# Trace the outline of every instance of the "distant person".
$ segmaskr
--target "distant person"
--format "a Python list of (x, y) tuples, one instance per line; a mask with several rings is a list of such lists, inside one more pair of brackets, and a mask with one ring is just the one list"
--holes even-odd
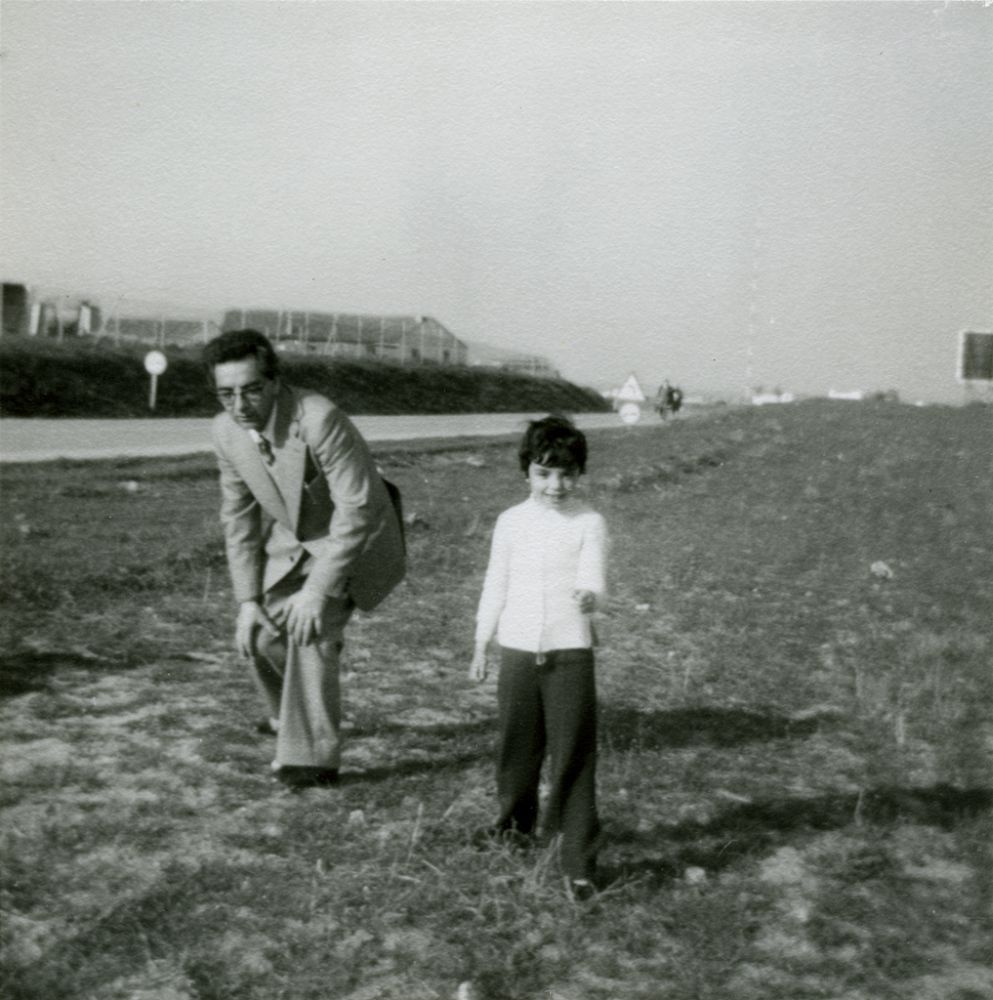
[(665, 420), (669, 403), (669, 396), (672, 387), (666, 380), (658, 388), (655, 399), (654, 407), (661, 420)]
[(341, 756), (339, 658), (345, 626), (356, 606), (367, 611), (380, 603), (405, 575), (405, 561), (401, 521), (365, 442), (347, 416), (323, 395), (287, 386), (280, 378), (277, 357), (268, 338), (254, 330), (235, 330), (220, 335), (205, 346), (204, 359), (223, 410), (215, 419), (211, 430), (220, 468), (221, 516), (234, 595), (239, 604), (234, 642), (240, 655), (251, 661), (268, 716), (265, 726), (276, 733), (275, 778), (294, 789), (335, 783)]
[(655, 409), (663, 421), (669, 413), (676, 415), (681, 408), (683, 397), (682, 390), (665, 381), (660, 386), (656, 394), (655, 403)]
[(574, 492), (586, 465), (587, 445), (584, 435), (564, 418), (552, 416), (530, 423), (519, 448), (519, 462), (528, 482), (529, 498), (499, 515), (493, 535), (490, 558), (479, 603), (470, 678), (481, 681), (487, 676), (486, 646), (495, 634), (501, 648), (497, 693), (499, 738), (497, 766), (498, 819), (495, 826), (480, 832), (486, 837), (523, 841), (536, 834), (540, 770), (547, 751), (550, 759), (549, 792), (542, 826), (546, 834), (560, 834), (559, 859), (571, 893), (585, 898), (593, 891), (599, 825), (595, 798), (596, 718), (592, 612), (605, 604), (607, 533), (604, 518), (576, 497)]

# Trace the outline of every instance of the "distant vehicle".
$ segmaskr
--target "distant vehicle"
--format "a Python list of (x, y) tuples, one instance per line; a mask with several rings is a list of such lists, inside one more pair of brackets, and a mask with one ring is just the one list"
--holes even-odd
[(655, 398), (654, 407), (661, 419), (665, 420), (668, 414), (677, 415), (682, 405), (683, 399), (683, 393), (680, 388), (672, 386), (666, 381), (659, 388)]

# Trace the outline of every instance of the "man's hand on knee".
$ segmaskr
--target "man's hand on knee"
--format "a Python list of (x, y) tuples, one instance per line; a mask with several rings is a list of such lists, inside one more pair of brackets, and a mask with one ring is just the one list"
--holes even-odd
[(245, 601), (240, 604), (236, 625), (235, 643), (238, 654), (246, 658), (253, 658), (256, 652), (256, 641), (258, 630), (262, 627), (276, 637), (279, 633), (278, 627), (262, 606), (256, 601)]
[(322, 636), (322, 622), (328, 598), (322, 594), (310, 593), (305, 588), (289, 597), (285, 604), (285, 626), (290, 637), (300, 645), (307, 645)]

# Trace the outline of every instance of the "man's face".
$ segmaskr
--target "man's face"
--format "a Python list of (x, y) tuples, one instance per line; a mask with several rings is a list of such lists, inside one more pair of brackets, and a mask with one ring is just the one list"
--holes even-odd
[(246, 429), (262, 430), (266, 426), (276, 399), (276, 381), (265, 377), (259, 370), (259, 361), (254, 355), (240, 359), (221, 363), (214, 366), (215, 389), (218, 399), (236, 423)]

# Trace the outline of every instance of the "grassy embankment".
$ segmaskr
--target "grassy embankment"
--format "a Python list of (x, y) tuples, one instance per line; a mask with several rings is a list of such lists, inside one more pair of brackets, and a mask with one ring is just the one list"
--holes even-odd
[(217, 522), (215, 477), (208, 458), (11, 467), (4, 472), (2, 652), (4, 995), (12, 1000), (391, 1000), (474, 996), (496, 1000), (814, 1000), (980, 1000), (990, 994), (990, 501), (989, 410), (815, 403), (593, 434), (587, 492), (613, 528), (613, 591), (599, 651), (604, 892), (580, 905), (565, 899), (544, 852), (473, 851), (465, 835), (492, 818), (493, 680), (474, 687), (465, 678), (473, 615), (495, 513), (523, 495), (510, 441), (379, 451), (413, 519), (410, 580), (377, 613), (359, 618), (350, 631), (345, 684), (348, 740), (340, 789), (289, 794), (267, 776), (270, 747), (251, 727), (258, 710), (250, 680), (229, 649), (232, 614)]
[[(0, 415), (10, 417), (188, 417), (213, 415), (218, 408), (199, 361), (199, 348), (165, 348), (170, 367), (158, 380), (156, 412), (148, 411), (149, 378), (141, 363), (149, 345), (116, 346), (109, 341), (73, 340), (61, 343), (8, 336), (0, 339)], [(291, 383), (324, 392), (352, 415), (559, 411), (568, 412), (598, 412), (611, 408), (599, 393), (563, 381), (483, 368), (399, 365), (374, 361), (332, 360), (318, 356), (281, 355), (286, 376)]]

